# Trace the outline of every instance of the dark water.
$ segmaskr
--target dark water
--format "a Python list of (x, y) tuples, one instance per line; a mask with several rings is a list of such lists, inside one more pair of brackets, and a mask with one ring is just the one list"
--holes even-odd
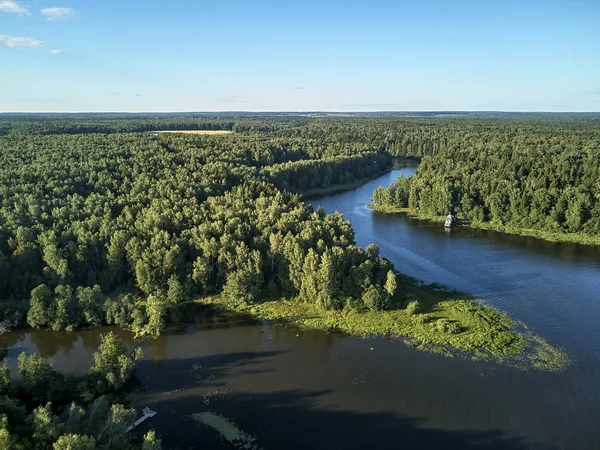
[(565, 348), (582, 363), (589, 363), (593, 366), (600, 364), (600, 247), (588, 247), (575, 244), (553, 243), (531, 238), (466, 228), (447, 231), (439, 224), (407, 218), (403, 216), (378, 213), (367, 208), (373, 191), (380, 185), (389, 186), (402, 172), (406, 177), (415, 172), (413, 168), (393, 171), (353, 191), (313, 200), (312, 205), (321, 205), (329, 213), (339, 210), (356, 230), (356, 242), (361, 246), (377, 242), (383, 256), (391, 260), (399, 271), (428, 282), (438, 282), (481, 297), (491, 304), (509, 313), (513, 318), (523, 321), (554, 344)]
[[(311, 201), (323, 205), (328, 212), (338, 209), (354, 226), (358, 244), (378, 243), (384, 256), (392, 260), (399, 270), (427, 281), (436, 281), (476, 294), (525, 323), (553, 344), (564, 347), (575, 362), (565, 374), (526, 372), (491, 364), (427, 354), (386, 339), (361, 339), (319, 332), (302, 332), (281, 326), (197, 314), (197, 323), (144, 345), (145, 356), (136, 369), (145, 390), (134, 394), (133, 405), (139, 408), (148, 406), (160, 413), (143, 427), (154, 427), (163, 438), (167, 448), (228, 448), (213, 430), (192, 420), (192, 414), (210, 411), (230, 419), (243, 431), (256, 437), (255, 448), (274, 449), (439, 449), (600, 449), (600, 253), (595, 249), (467, 230), (445, 233), (441, 226), (373, 212), (367, 208), (373, 188), (391, 183), (400, 171), (394, 171), (356, 190)], [(102, 329), (75, 333), (35, 331), (9, 334), (1, 339), (10, 346), (8, 362), (12, 368), (20, 351), (37, 352), (54, 359), (57, 368), (72, 373), (88, 370)]]

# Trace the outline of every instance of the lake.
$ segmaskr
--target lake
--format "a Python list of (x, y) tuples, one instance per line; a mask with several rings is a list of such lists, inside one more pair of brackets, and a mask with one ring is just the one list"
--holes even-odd
[[(600, 449), (600, 249), (570, 244), (548, 243), (530, 238), (466, 229), (445, 232), (442, 225), (374, 212), (367, 208), (374, 188), (391, 184), (400, 173), (409, 176), (414, 168), (393, 171), (354, 190), (307, 201), (330, 212), (338, 210), (353, 224), (358, 245), (379, 244), (382, 256), (390, 259), (398, 270), (429, 282), (438, 282), (476, 295), (524, 323), (552, 344), (564, 348), (574, 363), (562, 374), (525, 371), (484, 362), (419, 352), (397, 341), (381, 338), (362, 339), (335, 333), (314, 332), (233, 317), (217, 317), (205, 311), (189, 313), (190, 324), (144, 345), (145, 358), (138, 363), (136, 374), (144, 387), (132, 396), (132, 405), (139, 409), (147, 406), (160, 413), (139, 428), (155, 428), (167, 449), (205, 449), (209, 448), (318, 449)], [(56, 368), (70, 374), (88, 370), (105, 328), (79, 332), (17, 331), (1, 337), (0, 341), (10, 346), (7, 362), (14, 369), (16, 356), (24, 350), (53, 358)], [(195, 421), (192, 415), (209, 411), (225, 418), (255, 440), (224, 442), (215, 430)], [(129, 333), (116, 330), (124, 339), (133, 340)]]

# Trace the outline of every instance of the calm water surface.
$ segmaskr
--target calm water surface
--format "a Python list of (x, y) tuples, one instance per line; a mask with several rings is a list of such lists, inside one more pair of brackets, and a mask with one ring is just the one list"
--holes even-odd
[[(138, 365), (137, 374), (144, 388), (133, 395), (133, 407), (149, 406), (160, 413), (143, 427), (155, 427), (169, 449), (227, 448), (215, 431), (197, 423), (190, 416), (208, 410), (228, 418), (244, 431), (256, 437), (256, 449), (408, 449), (600, 449), (600, 250), (464, 229), (446, 233), (439, 225), (373, 212), (366, 207), (376, 186), (391, 184), (400, 173), (410, 175), (415, 169), (405, 169), (391, 172), (355, 190), (310, 201), (313, 205), (322, 205), (327, 212), (340, 211), (353, 224), (358, 244), (378, 243), (382, 254), (393, 262), (398, 270), (430, 282), (436, 281), (478, 295), (569, 353), (574, 362), (565, 374), (525, 372), (492, 364), (426, 354), (387, 339), (362, 339), (319, 332), (299, 332), (293, 328), (195, 313), (196, 323), (144, 345), (145, 357)], [(10, 333), (0, 339), (10, 346), (8, 364), (14, 368), (16, 356), (24, 350), (53, 358), (57, 369), (72, 373), (87, 371), (104, 329), (74, 333), (38, 331)], [(126, 332), (118, 331), (125, 339), (132, 339)]]

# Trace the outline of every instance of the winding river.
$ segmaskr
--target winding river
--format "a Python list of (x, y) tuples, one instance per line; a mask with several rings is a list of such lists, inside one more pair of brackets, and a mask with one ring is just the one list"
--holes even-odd
[[(144, 345), (145, 357), (138, 364), (137, 373), (143, 387), (133, 395), (132, 404), (139, 409), (148, 406), (160, 413), (141, 427), (155, 427), (167, 449), (241, 448), (285, 449), (600, 449), (600, 249), (466, 229), (445, 232), (441, 226), (396, 215), (379, 214), (367, 208), (374, 188), (391, 184), (400, 173), (409, 176), (415, 168), (393, 171), (352, 191), (307, 201), (315, 206), (322, 205), (328, 213), (338, 210), (353, 224), (359, 246), (375, 243), (398, 270), (429, 282), (438, 282), (476, 295), (524, 323), (554, 345), (565, 348), (573, 363), (564, 374), (522, 371), (493, 364), (420, 352), (395, 341), (381, 338), (362, 339), (331, 333), (309, 332), (278, 325), (197, 314), (190, 325)], [(88, 370), (104, 329), (76, 332), (20, 331), (0, 337), (10, 347), (7, 362), (12, 369), (19, 352), (37, 352), (53, 359), (57, 368), (70, 374)], [(221, 415), (256, 440), (240, 439), (227, 442), (213, 429), (194, 421), (194, 414), (208, 411)], [(128, 332), (118, 331), (125, 339), (132, 339)]]

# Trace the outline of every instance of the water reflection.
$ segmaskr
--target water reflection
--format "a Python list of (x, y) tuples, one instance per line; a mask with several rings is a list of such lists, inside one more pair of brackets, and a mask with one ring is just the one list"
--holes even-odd
[(148, 343), (147, 345), (150, 351), (150, 355), (155, 371), (162, 371), (162, 362), (167, 359), (167, 340), (164, 336)]
[[(133, 406), (140, 408), (148, 406), (162, 414), (159, 420), (146, 425), (156, 428), (171, 448), (215, 448), (210, 433), (190, 422), (190, 415), (202, 411), (213, 411), (232, 419), (245, 431), (257, 436), (263, 448), (303, 448), (311, 441), (310, 448), (324, 449), (337, 448), (362, 449), (367, 439), (385, 449), (392, 443), (413, 448), (439, 448), (445, 438), (447, 448), (528, 448), (532, 442), (539, 442), (539, 448), (595, 448), (599, 415), (595, 405), (599, 396), (598, 371), (574, 372), (564, 375), (523, 372), (481, 362), (446, 358), (418, 351), (392, 340), (351, 338), (341, 334), (306, 331), (264, 322), (249, 324), (242, 319), (209, 317), (203, 328), (177, 331), (155, 340), (142, 341), (145, 357), (138, 363), (136, 373), (144, 388), (133, 396)], [(2, 336), (0, 340), (30, 351), (50, 351), (42, 342), (56, 336), (61, 344), (53, 346), (55, 367), (66, 372), (85, 372), (93, 362), (93, 342), (99, 343), (101, 334), (111, 330), (99, 329), (74, 333), (33, 331)], [(303, 438), (296, 436), (298, 423), (302, 423)], [(9, 367), (15, 370), (15, 355), (9, 358)], [(484, 445), (475, 441), (486, 436), (491, 440)], [(397, 437), (399, 428), (411, 436)], [(128, 340), (132, 340), (131, 333), (119, 332)], [(456, 430), (447, 435), (443, 430)], [(362, 420), (362, 429), (355, 429)]]
[(76, 345), (74, 345), (78, 338), (78, 334), (71, 332), (62, 332), (51, 336), (52, 331), (41, 331), (37, 332), (34, 332), (29, 335), (31, 342), (41, 356), (45, 358), (54, 357), (59, 351), (66, 355), (70, 355)]

